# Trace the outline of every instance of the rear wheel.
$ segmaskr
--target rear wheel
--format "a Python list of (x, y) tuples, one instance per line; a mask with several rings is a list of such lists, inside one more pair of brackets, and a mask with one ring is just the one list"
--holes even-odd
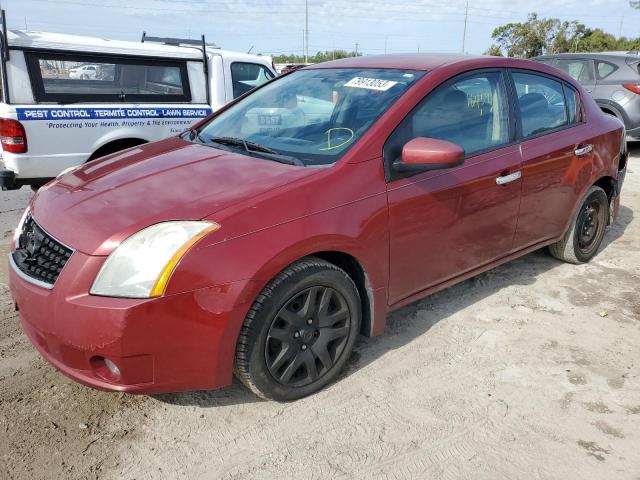
[(609, 208), (608, 197), (603, 189), (593, 185), (588, 191), (577, 213), (571, 226), (561, 241), (549, 247), (550, 252), (554, 257), (567, 262), (577, 264), (588, 262), (597, 252), (604, 236), (609, 216)]
[(267, 285), (255, 301), (246, 318), (241, 330), (236, 349), (235, 374), (249, 389), (262, 398), (284, 401), (297, 399), (315, 393), (337, 377), (351, 354), (359, 330), (361, 315), (359, 294), (353, 281), (344, 271), (332, 264), (317, 258), (309, 257), (289, 266)]

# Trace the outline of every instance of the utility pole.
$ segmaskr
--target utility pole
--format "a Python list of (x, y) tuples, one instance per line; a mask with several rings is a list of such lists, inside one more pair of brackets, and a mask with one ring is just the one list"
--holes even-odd
[(357, 58), (358, 54), (358, 47), (359, 45), (356, 41), (355, 46), (355, 55)]
[(622, 37), (623, 25), (624, 16), (623, 18), (621, 15), (620, 21), (619, 32), (619, 36), (617, 37)]
[(464, 25), (462, 41), (462, 52), (464, 55), (465, 51), (466, 33), (467, 29), (468, 11), (468, 2), (467, 0), (465, 10)]
[(304, 53), (305, 57), (305, 63), (308, 63), (308, 57), (309, 41), (308, 10), (308, 0), (305, 0), (305, 35), (304, 39), (305, 49)]

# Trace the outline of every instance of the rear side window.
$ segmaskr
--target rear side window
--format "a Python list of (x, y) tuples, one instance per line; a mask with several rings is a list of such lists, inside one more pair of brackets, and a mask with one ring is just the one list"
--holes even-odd
[(516, 89), (521, 119), (522, 133), (523, 137), (535, 136), (568, 124), (567, 111), (562, 82), (544, 76), (518, 72), (513, 72), (513, 78)]
[(231, 64), (231, 71), (234, 99), (253, 89), (265, 83), (275, 76), (263, 65), (253, 63), (239, 62), (235, 62)]
[(137, 59), (120, 57), (92, 56), (67, 54), (28, 52), (26, 56), (35, 98), (39, 102), (114, 102), (118, 101), (173, 102), (189, 102), (191, 98), (185, 62), (148, 59)]
[(443, 85), (428, 94), (422, 101), (403, 121), (396, 130), (388, 144), (389, 148), (397, 146), (398, 155), (404, 144), (416, 137), (425, 137), (449, 141), (462, 147), (467, 155), (489, 150), (509, 143), (510, 139), (507, 99), (502, 73), (493, 71), (466, 76)]
[(590, 66), (590, 61), (583, 59), (557, 59), (555, 67), (563, 71), (579, 82), (586, 83), (593, 81), (593, 75)]
[(596, 61), (596, 70), (598, 79), (605, 79), (617, 70), (618, 68), (617, 66), (611, 63), (602, 61)]

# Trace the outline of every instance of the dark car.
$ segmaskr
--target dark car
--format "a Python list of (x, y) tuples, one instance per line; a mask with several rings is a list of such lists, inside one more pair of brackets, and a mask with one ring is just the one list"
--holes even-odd
[(10, 257), (10, 287), (25, 333), (46, 359), (71, 378), (98, 389), (144, 393), (216, 388), (231, 384), (233, 373), (260, 397), (290, 401), (313, 393), (335, 379), (348, 360), (358, 335), (382, 335), (388, 312), (537, 249), (548, 247), (555, 257), (573, 263), (587, 262), (597, 253), (607, 226), (615, 218), (627, 160), (623, 124), (602, 112), (577, 81), (557, 70), (536, 62), (504, 58), (413, 54), (359, 57), (328, 62), (301, 69), (267, 83), (178, 136), (125, 150), (90, 162), (45, 185), (34, 196), (16, 232)]
[(289, 64), (285, 66), (281, 70), (280, 74), (283, 75), (292, 71), (294, 71), (304, 67), (308, 65), (309, 64)]
[(547, 55), (538, 57), (534, 60), (550, 65), (563, 71), (581, 83), (585, 89), (593, 96), (600, 107), (604, 112), (615, 116), (623, 122), (626, 128), (627, 135), (640, 139), (640, 56), (632, 51), (628, 53), (584, 53)]

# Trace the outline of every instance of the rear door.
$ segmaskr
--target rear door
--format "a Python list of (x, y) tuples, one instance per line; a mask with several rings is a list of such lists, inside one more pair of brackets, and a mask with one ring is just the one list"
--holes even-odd
[[(390, 233), (390, 275), (389, 302), (393, 304), (401, 299), (446, 281), (503, 256), (511, 249), (516, 226), (521, 189), (519, 148), (514, 142), (515, 130), (512, 126), (506, 85), (503, 70), (496, 69), (464, 74), (449, 81), (428, 94), (395, 130), (385, 145), (385, 161), (388, 173), (388, 194)], [(429, 171), (410, 176), (394, 173), (388, 166), (400, 156), (404, 144), (415, 137), (429, 137), (450, 141), (463, 147), (466, 155), (463, 166), (450, 169)]]
[(585, 179), (590, 179), (593, 147), (587, 126), (582, 120), (581, 104), (578, 93), (571, 86), (552, 76), (525, 70), (513, 70), (512, 75), (514, 90), (517, 96), (516, 105), (519, 112), (518, 127), (521, 138), (522, 166), (522, 198), (514, 248), (521, 249), (562, 235), (573, 210)]

